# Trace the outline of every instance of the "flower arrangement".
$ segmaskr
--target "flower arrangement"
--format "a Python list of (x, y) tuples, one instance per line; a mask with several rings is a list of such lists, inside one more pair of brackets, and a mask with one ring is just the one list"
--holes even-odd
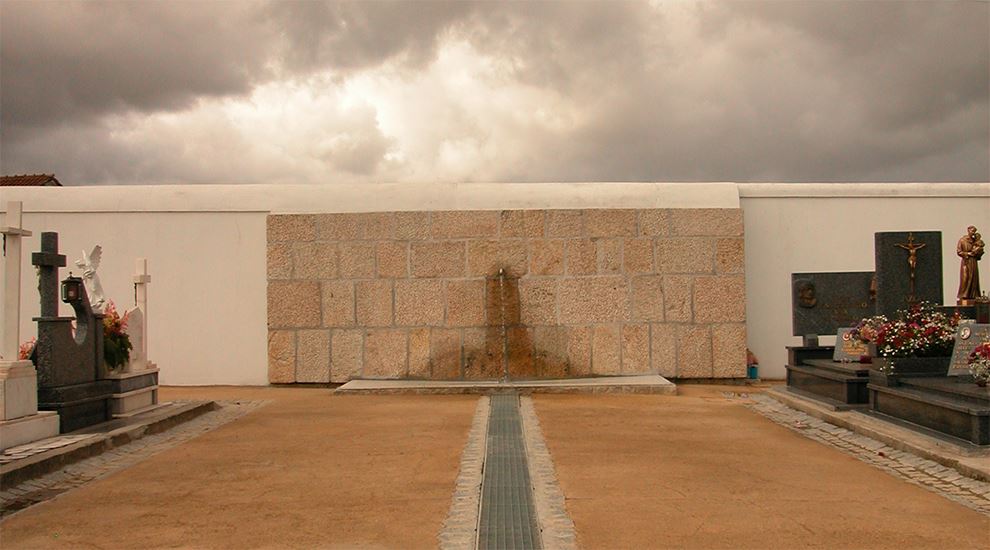
[(129, 361), (132, 346), (126, 328), (129, 315), (120, 316), (113, 301), (108, 301), (105, 308), (103, 321), (104, 329), (104, 360), (110, 369), (116, 369), (121, 367)]
[(990, 379), (990, 341), (984, 341), (975, 348), (970, 354), (968, 358), (968, 366), (971, 374), (978, 385), (985, 387)]
[(20, 344), (18, 352), (18, 360), (28, 360), (33, 352), (34, 348), (36, 344), (36, 338), (32, 337), (31, 339), (27, 341)]
[(880, 357), (904, 358), (909, 357), (937, 357), (951, 355), (954, 343), (954, 337), (959, 321), (959, 315), (948, 316), (929, 303), (923, 302), (911, 306), (908, 310), (897, 311), (897, 319), (891, 320), (882, 315), (873, 316), (862, 320), (851, 332), (852, 337), (875, 345)]

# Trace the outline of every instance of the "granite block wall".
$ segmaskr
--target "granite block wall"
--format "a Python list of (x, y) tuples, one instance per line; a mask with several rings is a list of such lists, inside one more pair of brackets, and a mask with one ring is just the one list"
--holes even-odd
[(555, 210), (455, 211), (269, 215), (267, 221), (268, 325), (269, 382), (274, 383), (344, 382), (356, 377), (449, 379), (542, 378), (658, 373), (669, 378), (737, 378), (745, 376), (745, 297), (742, 210), (738, 209), (593, 209)]

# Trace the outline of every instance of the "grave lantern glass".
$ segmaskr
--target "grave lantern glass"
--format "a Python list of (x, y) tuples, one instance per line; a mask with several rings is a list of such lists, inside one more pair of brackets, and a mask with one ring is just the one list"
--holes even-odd
[(66, 303), (72, 303), (80, 300), (82, 284), (83, 283), (81, 278), (71, 276), (62, 281), (61, 292), (62, 301)]

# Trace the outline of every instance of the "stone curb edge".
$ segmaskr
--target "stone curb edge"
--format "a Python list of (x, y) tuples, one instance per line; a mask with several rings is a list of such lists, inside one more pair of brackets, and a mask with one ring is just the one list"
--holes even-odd
[[(774, 388), (764, 394), (781, 403), (818, 419), (881, 442), (897, 450), (908, 452), (956, 470), (961, 474), (979, 481), (990, 482), (990, 469), (978, 468), (952, 457), (937, 453), (927, 446), (918, 445), (887, 433), (872, 428), (862, 423), (850, 420), (849, 414), (859, 415), (854, 419), (863, 421), (876, 420), (855, 410), (845, 411), (831, 411), (810, 402), (806, 399), (790, 393), (786, 389)], [(925, 438), (930, 437), (918, 432), (912, 432), (915, 436)], [(891, 425), (892, 429), (907, 431), (909, 429)], [(932, 446), (937, 446), (941, 443), (932, 438)], [(976, 456), (968, 458), (980, 458)]]
[(0, 490), (15, 486), (25, 481), (51, 473), (73, 463), (96, 455), (139, 439), (147, 435), (156, 434), (217, 409), (218, 405), (212, 401), (196, 401), (176, 405), (163, 412), (158, 412), (145, 421), (122, 427), (86, 440), (64, 447), (52, 450), (12, 463), (0, 466)]

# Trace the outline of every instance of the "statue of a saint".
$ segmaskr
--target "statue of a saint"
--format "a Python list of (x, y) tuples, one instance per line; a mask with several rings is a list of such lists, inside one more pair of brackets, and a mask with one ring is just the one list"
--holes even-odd
[(978, 267), (978, 262), (983, 256), (985, 245), (975, 226), (968, 226), (967, 234), (960, 238), (957, 245), (957, 255), (961, 257), (960, 278), (960, 284), (957, 296), (957, 305), (972, 305), (974, 300), (980, 296), (980, 287)]
[(82, 252), (83, 258), (74, 262), (76, 266), (83, 270), (82, 275), (83, 281), (86, 288), (92, 310), (96, 313), (102, 313), (106, 301), (99, 277), (96, 272), (100, 265), (102, 254), (102, 247), (97, 244), (88, 255), (84, 249)]

